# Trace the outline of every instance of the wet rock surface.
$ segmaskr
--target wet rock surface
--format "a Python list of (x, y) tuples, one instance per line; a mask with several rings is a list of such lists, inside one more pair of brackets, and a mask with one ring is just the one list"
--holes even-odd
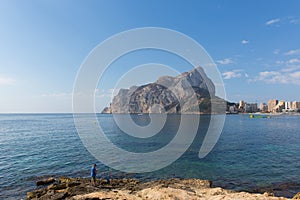
[[(49, 185), (44, 187), (27, 193), (27, 199), (42, 200), (60, 200), (65, 199), (80, 200), (103, 199), (127, 199), (131, 200), (154, 199), (199, 199), (265, 199), (271, 199), (275, 200), (280, 199), (288, 199), (281, 197), (274, 197), (273, 193), (267, 192), (259, 194), (253, 194), (245, 192), (236, 192), (218, 187), (212, 188), (212, 182), (207, 180), (191, 179), (172, 179), (152, 181), (144, 183), (134, 179), (111, 179), (109, 182), (104, 179), (97, 179), (95, 187), (90, 181), (90, 179), (82, 178), (73, 178), (61, 177)], [(300, 197), (299, 192), (294, 198), (296, 199)]]
[(36, 185), (38, 186), (45, 185), (55, 182), (55, 179), (52, 177), (45, 179), (36, 181)]

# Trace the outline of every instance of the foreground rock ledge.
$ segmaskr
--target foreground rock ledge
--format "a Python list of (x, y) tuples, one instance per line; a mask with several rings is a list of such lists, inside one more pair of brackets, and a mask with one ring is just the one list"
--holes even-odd
[(134, 179), (112, 179), (109, 184), (105, 179), (97, 180), (96, 187), (91, 184), (89, 179), (79, 178), (69, 178), (61, 177), (52, 184), (31, 192), (28, 192), (27, 199), (46, 200), (56, 200), (60, 199), (81, 200), (117, 199), (138, 200), (146, 199), (163, 200), (169, 200), (174, 199), (181, 200), (212, 199), (210, 200), (224, 199), (226, 200), (231, 199), (267, 200), (271, 200), (288, 199), (281, 197), (275, 197), (268, 193), (262, 194), (253, 194), (245, 192), (235, 192), (230, 190), (226, 190), (218, 187), (213, 189), (211, 186), (211, 182), (207, 180), (191, 179), (175, 179), (161, 180), (143, 183), (141, 183)]

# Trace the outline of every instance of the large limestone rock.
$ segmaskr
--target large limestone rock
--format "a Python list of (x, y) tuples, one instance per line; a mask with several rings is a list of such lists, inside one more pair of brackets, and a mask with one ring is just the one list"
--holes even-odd
[(206, 75), (201, 67), (197, 67), (189, 72), (185, 72), (180, 75), (175, 77), (165, 76), (159, 78), (155, 83), (139, 86), (133, 86), (128, 89), (121, 89), (118, 94), (114, 97), (112, 102), (109, 107), (105, 108), (101, 113), (200, 113), (211, 113), (211, 101), (219, 101), (219, 105), (223, 105), (222, 109), (225, 113), (225, 101), (215, 96), (215, 87), (211, 80)]

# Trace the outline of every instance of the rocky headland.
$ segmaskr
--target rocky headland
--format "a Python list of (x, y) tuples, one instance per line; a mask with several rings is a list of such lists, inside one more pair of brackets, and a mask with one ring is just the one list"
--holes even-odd
[[(198, 67), (188, 72), (185, 72), (175, 77), (167, 76), (160, 77), (156, 82), (140, 86), (133, 86), (128, 89), (120, 89), (117, 95), (113, 99), (109, 107), (104, 108), (103, 113), (128, 113), (132, 114), (145, 113), (167, 113), (196, 114), (201, 113), (205, 114), (212, 113), (225, 113), (226, 107), (226, 101), (216, 96), (215, 95), (215, 87), (212, 81), (207, 76), (201, 67)], [(212, 101), (214, 104), (214, 110), (212, 110)]]
[[(218, 200), (216, 199), (234, 200), (238, 199), (242, 200), (246, 199), (253, 200), (283, 200), (288, 199), (283, 197), (274, 197), (273, 192), (265, 192), (261, 194), (244, 192), (237, 192), (217, 187), (212, 187), (212, 182), (207, 180), (191, 179), (171, 179), (146, 182), (140, 182), (134, 179), (113, 179), (109, 180), (103, 179), (98, 179), (95, 186), (90, 183), (90, 179), (82, 178), (71, 178), (61, 177), (58, 179), (51, 178), (38, 181), (39, 189), (27, 193), (27, 199), (42, 200), (60, 200), (64, 199), (75, 200), (94, 200), (115, 199), (138, 200), (148, 199), (159, 200), (196, 200), (201, 199)], [(300, 193), (299, 193), (292, 199), (300, 199)]]

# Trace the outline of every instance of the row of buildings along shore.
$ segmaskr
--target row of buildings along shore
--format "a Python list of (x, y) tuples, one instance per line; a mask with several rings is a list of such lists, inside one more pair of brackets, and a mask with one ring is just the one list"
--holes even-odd
[(288, 101), (272, 99), (273, 100), (270, 100), (266, 103), (261, 103), (259, 107), (257, 103), (248, 103), (242, 100), (238, 103), (233, 105), (230, 105), (228, 109), (228, 113), (253, 113), (257, 112), (268, 113), (272, 113), (291, 112), (300, 112), (300, 102), (296, 101), (290, 102), (292, 101)]

